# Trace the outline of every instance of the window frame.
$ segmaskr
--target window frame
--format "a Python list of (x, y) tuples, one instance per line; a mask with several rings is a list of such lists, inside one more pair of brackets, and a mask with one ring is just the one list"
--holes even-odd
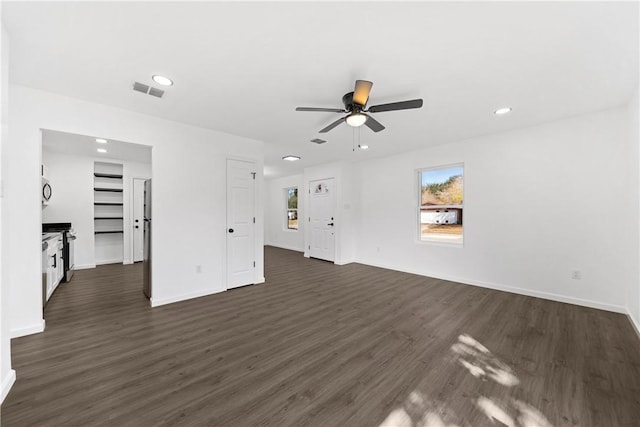
[[(450, 247), (463, 248), (466, 240), (465, 235), (465, 202), (464, 204), (466, 190), (465, 177), (465, 166), (464, 162), (453, 163), (427, 167), (416, 169), (417, 195), (417, 200), (416, 219), (417, 227), (416, 242), (420, 244), (434, 245), (436, 246), (440, 245)], [(462, 228), (462, 232), (460, 241), (446, 239), (434, 236), (434, 237), (423, 239), (421, 215), (422, 209), (422, 173), (442, 169), (454, 168), (458, 167), (462, 168), (463, 184), (462, 188), (463, 194), (463, 203), (460, 205), (442, 205), (448, 208), (461, 210), (463, 219)]]
[[(297, 197), (299, 197), (299, 186), (292, 186), (284, 188), (285, 201), (284, 202), (285, 207), (284, 224), (284, 230), (290, 232), (297, 232), (300, 226), (299, 205), (299, 199), (297, 199), (296, 204), (296, 209), (289, 208), (289, 191), (293, 189)], [(298, 219), (297, 227), (289, 227), (289, 212), (295, 211)]]

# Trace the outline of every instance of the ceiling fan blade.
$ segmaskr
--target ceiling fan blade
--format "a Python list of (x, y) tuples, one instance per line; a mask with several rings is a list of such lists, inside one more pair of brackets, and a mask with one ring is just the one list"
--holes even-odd
[(373, 83), (369, 81), (361, 80), (357, 80), (355, 86), (353, 97), (353, 102), (363, 106), (367, 103), (369, 96)]
[(345, 121), (345, 119), (344, 117), (337, 120), (319, 131), (319, 133), (325, 133), (331, 130), (339, 125)]
[(421, 108), (423, 105), (423, 99), (416, 99), (412, 100), (377, 105), (370, 107), (367, 111), (372, 113), (401, 110), (410, 109)]
[(326, 108), (305, 107), (298, 107), (294, 110), (299, 111), (322, 112), (333, 112), (344, 113), (345, 111), (344, 109)]
[(385, 126), (384, 126), (372, 117), (367, 115), (367, 119), (364, 124), (369, 127), (372, 131), (377, 132), (381, 131), (385, 129)]

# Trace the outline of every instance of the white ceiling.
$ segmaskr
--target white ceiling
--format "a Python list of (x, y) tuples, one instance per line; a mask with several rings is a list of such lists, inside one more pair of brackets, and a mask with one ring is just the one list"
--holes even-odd
[[(78, 156), (89, 157), (98, 159), (103, 158), (107, 161), (110, 160), (125, 160), (143, 163), (151, 163), (151, 147), (139, 144), (130, 143), (114, 140), (108, 140), (107, 143), (99, 143), (95, 141), (97, 137), (81, 135), (45, 129), (42, 132), (42, 147), (43, 151), (59, 152)], [(99, 153), (96, 149), (106, 149), (107, 153)]]
[[(638, 82), (638, 2), (328, 2), (213, 2), (99, 2), (2, 2), (2, 13), (11, 41), (10, 80), (15, 83), (266, 141), (265, 172), (268, 178), (301, 171), (303, 167), (340, 159), (357, 161), (529, 125), (626, 104)], [(341, 95), (352, 90), (356, 78), (374, 81), (369, 105), (421, 97), (426, 101), (421, 110), (379, 113), (374, 116), (388, 128), (377, 135), (363, 127), (360, 140), (372, 149), (352, 152), (353, 130), (344, 124), (324, 136), (316, 132), (340, 116), (334, 113), (294, 112), (296, 106), (341, 107)], [(152, 85), (151, 74), (165, 74), (175, 81), (162, 100), (131, 91), (133, 80)], [(513, 106), (512, 114), (498, 117), (491, 113), (501, 106)], [(279, 159), (288, 153), (304, 157), (293, 164)], [(329, 141), (318, 147), (308, 141), (318, 136)]]

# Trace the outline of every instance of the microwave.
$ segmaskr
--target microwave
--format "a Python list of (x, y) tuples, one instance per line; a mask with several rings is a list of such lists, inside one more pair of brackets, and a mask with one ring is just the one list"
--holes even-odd
[(44, 178), (42, 178), (42, 205), (47, 205), (52, 195), (52, 189), (50, 184), (48, 180)]

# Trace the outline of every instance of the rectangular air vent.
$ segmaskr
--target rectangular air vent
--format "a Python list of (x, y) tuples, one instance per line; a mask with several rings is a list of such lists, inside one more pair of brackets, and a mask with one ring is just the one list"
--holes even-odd
[(312, 139), (311, 142), (317, 144), (322, 144), (327, 142), (328, 141), (324, 140), (318, 138), (314, 138), (316, 139)]
[(133, 90), (150, 95), (156, 97), (160, 98), (164, 95), (164, 91), (160, 89), (143, 84), (138, 82), (134, 82), (133, 85)]
[(149, 88), (149, 86), (138, 82), (134, 82), (133, 86), (133, 90), (141, 92), (146, 94), (148, 92)]
[(163, 96), (164, 92), (165, 91), (157, 88), (151, 87), (150, 88), (148, 94), (152, 96), (154, 96), (160, 98)]

